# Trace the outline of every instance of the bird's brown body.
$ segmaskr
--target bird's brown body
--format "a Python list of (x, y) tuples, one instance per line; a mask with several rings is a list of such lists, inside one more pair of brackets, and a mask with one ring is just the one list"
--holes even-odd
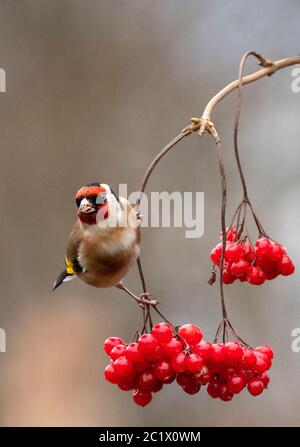
[[(119, 198), (125, 210), (125, 220), (121, 226), (101, 228), (83, 224), (79, 219), (75, 224), (70, 235), (66, 253), (66, 263), (72, 265), (78, 277), (88, 284), (100, 288), (115, 286), (119, 284), (126, 275), (139, 256), (140, 232), (140, 222), (128, 201), (123, 198)], [(76, 271), (76, 263), (78, 263), (80, 268)]]
[(99, 288), (116, 287), (124, 291), (140, 305), (150, 304), (146, 292), (137, 297), (122, 281), (137, 260), (140, 272), (141, 266), (139, 258), (140, 244), (140, 218), (126, 199), (116, 195), (107, 184), (97, 182), (81, 187), (76, 195), (76, 203), (78, 208), (77, 219), (69, 237), (65, 259), (65, 268), (57, 278), (53, 287), (53, 291), (64, 282), (77, 277), (89, 285)]

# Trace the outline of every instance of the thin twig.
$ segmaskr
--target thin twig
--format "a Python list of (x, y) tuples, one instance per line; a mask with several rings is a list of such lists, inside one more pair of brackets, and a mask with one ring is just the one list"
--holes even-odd
[(192, 130), (188, 128), (185, 128), (171, 141), (162, 149), (152, 161), (148, 167), (143, 177), (139, 190), (139, 196), (137, 200), (136, 201), (136, 207), (140, 207), (139, 206), (141, 202), (142, 195), (145, 191), (147, 184), (152, 173), (154, 169), (158, 163), (162, 158), (165, 155), (178, 143), (184, 138), (192, 133)]
[[(142, 309), (143, 313), (144, 323), (143, 331), (142, 332), (146, 330), (147, 323), (149, 320), (150, 328), (151, 330), (153, 326), (153, 322), (151, 314), (151, 306), (146, 304)], [(142, 267), (140, 257), (137, 258), (137, 263), (140, 277), (142, 285), (143, 293), (145, 294), (147, 293), (147, 289), (146, 285), (145, 278)]]
[(221, 143), (216, 130), (214, 135), (217, 148), (217, 154), (218, 160), (221, 179), (222, 202), (221, 207), (221, 217), (222, 239), (222, 251), (220, 267), (220, 291), (221, 299), (222, 315), (224, 320), (228, 318), (227, 313), (225, 302), (224, 293), (224, 288), (223, 277), (225, 256), (225, 252), (227, 239), (226, 228), (226, 208), (227, 196), (226, 181), (225, 170), (223, 161)]
[(140, 195), (136, 202), (137, 207), (140, 205), (142, 193), (144, 193), (147, 184), (154, 169), (163, 156), (181, 140), (193, 132), (199, 131), (200, 137), (206, 131), (212, 134), (215, 130), (211, 118), (212, 113), (217, 104), (229, 94), (241, 85), (245, 85), (256, 81), (266, 76), (269, 76), (279, 70), (293, 65), (300, 64), (300, 56), (289, 57), (284, 59), (272, 62), (255, 52), (249, 52), (258, 58), (262, 67), (262, 69), (255, 72), (230, 83), (220, 91), (209, 101), (204, 110), (201, 118), (191, 118), (192, 123), (187, 126), (172, 140), (162, 149), (152, 161), (148, 167), (141, 182), (141, 185), (139, 189)]
[[(263, 68), (242, 78), (242, 86), (256, 81), (264, 77), (269, 76), (281, 69), (291, 66), (295, 65), (300, 64), (300, 55), (287, 58), (272, 62), (264, 59), (265, 63), (261, 61)], [(239, 85), (239, 80), (235, 80), (226, 86), (221, 90), (210, 100), (206, 106), (202, 115), (201, 126), (199, 126), (199, 134), (202, 135), (205, 131), (205, 123), (211, 120), (211, 116), (214, 109), (218, 103), (222, 100), (230, 93), (236, 89)]]
[[(289, 57), (284, 59), (272, 62), (255, 52), (250, 52), (244, 56), (245, 60), (250, 54), (258, 58), (260, 64), (263, 68), (253, 73), (243, 77), (242, 74), (244, 63), (240, 67), (239, 79), (230, 83), (220, 91), (209, 101), (204, 110), (201, 118), (191, 118), (192, 123), (187, 126), (171, 141), (165, 146), (153, 160), (148, 167), (142, 180), (139, 190), (140, 194), (136, 202), (136, 207), (139, 208), (141, 202), (141, 198), (151, 175), (155, 167), (165, 154), (184, 138), (194, 132), (198, 132), (201, 137), (206, 132), (212, 135), (215, 139), (217, 147), (217, 152), (221, 177), (222, 197), (222, 205), (221, 216), (222, 230), (223, 246), (220, 270), (220, 286), (223, 322), (225, 329), (228, 320), (224, 297), (223, 280), (224, 258), (227, 238), (225, 217), (226, 209), (226, 181), (220, 141), (214, 125), (211, 120), (212, 113), (217, 104), (229, 94), (239, 87), (238, 102), (241, 98), (241, 86), (254, 82), (266, 76), (269, 76), (279, 70), (293, 65), (300, 64), (300, 56)], [(248, 201), (246, 184), (243, 182), (244, 195), (253, 215), (255, 221), (261, 234), (266, 234), (261, 225), (256, 215), (250, 202)], [(150, 306), (166, 321), (170, 323), (159, 310), (156, 305)], [(145, 280), (139, 265), (139, 269), (144, 290), (146, 290)], [(149, 307), (148, 315), (144, 319), (144, 325), (146, 324), (150, 313), (150, 307), (147, 303), (147, 308)], [(238, 128), (239, 120), (239, 110), (237, 110), (236, 121)], [(236, 210), (238, 214), (241, 210), (243, 201)], [(238, 106), (240, 109), (240, 101)], [(244, 342), (239, 338), (240, 342)]]
[(239, 68), (238, 87), (236, 107), (235, 117), (234, 132), (234, 146), (235, 156), (243, 188), (244, 198), (243, 200), (244, 204), (244, 215), (243, 220), (239, 234), (240, 236), (243, 230), (246, 216), (246, 210), (248, 205), (251, 211), (260, 235), (267, 236), (267, 235), (254, 211), (252, 204), (248, 196), (247, 186), (245, 178), (240, 159), (239, 151), (238, 146), (238, 135), (240, 119), (241, 109), (242, 90), (243, 82), (243, 73), (246, 61), (247, 61), (248, 57), (253, 56), (259, 60), (260, 64), (266, 67), (274, 67), (273, 63), (254, 51), (249, 51), (243, 55), (240, 64)]
[(248, 200), (248, 194), (247, 189), (246, 182), (242, 168), (239, 154), (238, 145), (238, 135), (240, 119), (241, 109), (242, 87), (243, 72), (244, 68), (247, 58), (252, 55), (261, 60), (262, 56), (258, 55), (256, 52), (250, 51), (245, 53), (241, 60), (239, 68), (238, 88), (235, 117), (234, 132), (234, 146), (235, 156), (237, 163), (240, 176), (243, 188), (244, 200)]

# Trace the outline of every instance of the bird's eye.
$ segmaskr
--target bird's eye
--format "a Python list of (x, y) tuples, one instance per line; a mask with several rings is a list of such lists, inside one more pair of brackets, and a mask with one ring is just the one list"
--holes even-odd
[(96, 203), (97, 205), (101, 205), (105, 203), (106, 201), (107, 203), (107, 194), (105, 193), (100, 193), (102, 194), (98, 194), (96, 199)]
[(77, 198), (76, 201), (77, 207), (79, 208), (82, 198)]

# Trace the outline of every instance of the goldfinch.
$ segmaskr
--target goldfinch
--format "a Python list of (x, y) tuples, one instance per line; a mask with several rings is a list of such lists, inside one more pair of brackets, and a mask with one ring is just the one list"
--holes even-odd
[(76, 202), (78, 209), (77, 220), (70, 234), (65, 257), (65, 268), (54, 283), (53, 291), (64, 282), (77, 277), (92, 286), (102, 288), (115, 286), (125, 291), (141, 305), (149, 303), (149, 299), (145, 299), (144, 294), (137, 296), (123, 284), (123, 279), (139, 257), (140, 247), (140, 218), (126, 199), (115, 194), (107, 184), (99, 183), (91, 183), (80, 188), (76, 195)]

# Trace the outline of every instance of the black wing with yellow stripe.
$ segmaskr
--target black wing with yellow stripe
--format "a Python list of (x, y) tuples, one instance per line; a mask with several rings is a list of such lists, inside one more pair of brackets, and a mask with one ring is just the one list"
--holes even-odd
[(69, 240), (65, 261), (65, 268), (56, 280), (54, 284), (53, 289), (54, 290), (58, 287), (64, 282), (68, 281), (76, 277), (76, 275), (82, 272), (82, 268), (77, 258), (81, 239), (80, 229), (78, 223), (76, 223), (73, 228)]

